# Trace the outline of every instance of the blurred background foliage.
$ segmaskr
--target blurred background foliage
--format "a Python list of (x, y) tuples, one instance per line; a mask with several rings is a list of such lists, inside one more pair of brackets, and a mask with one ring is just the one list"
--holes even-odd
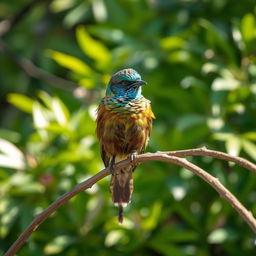
[[(144, 96), (151, 100), (156, 117), (148, 150), (177, 150), (204, 146), (244, 157), (252, 161), (256, 161), (256, 35), (255, 0), (234, 1), (228, 0), (62, 0), (33, 1), (21, 0), (12, 1), (1, 0), (0, 5), (0, 89), (0, 244), (0, 255), (4, 252), (31, 221), (35, 215), (75, 185), (103, 168), (95, 133), (95, 110), (104, 91), (110, 75), (122, 68), (131, 67), (139, 71), (148, 84), (144, 89)], [(132, 203), (126, 208), (124, 225), (117, 225), (117, 210), (111, 204), (108, 178), (101, 181), (91, 189), (78, 195), (62, 207), (41, 225), (17, 255), (39, 255), (163, 255), (172, 256), (195, 255), (199, 256), (218, 255), (252, 255), (255, 250), (255, 238), (251, 230), (230, 206), (220, 198), (214, 190), (187, 170), (168, 164), (153, 162), (141, 165), (135, 173), (135, 189)], [(256, 215), (256, 176), (240, 167), (207, 157), (193, 157), (189, 159), (217, 177)]]

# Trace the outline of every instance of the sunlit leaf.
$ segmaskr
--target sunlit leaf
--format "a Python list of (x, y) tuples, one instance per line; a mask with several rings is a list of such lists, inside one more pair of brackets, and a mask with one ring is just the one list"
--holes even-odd
[(169, 36), (171, 37), (167, 37), (162, 39), (161, 38), (160, 45), (164, 50), (171, 50), (181, 48), (183, 47), (185, 43), (184, 39), (183, 39), (179, 37)]
[(242, 142), (240, 138), (234, 135), (231, 136), (230, 136), (226, 139), (226, 143), (225, 143), (228, 154), (235, 156), (238, 156), (241, 150)]
[(242, 145), (245, 152), (256, 161), (256, 144), (253, 143), (246, 139), (243, 139), (242, 141)]
[(256, 23), (254, 15), (250, 13), (247, 13), (243, 18), (241, 22), (241, 31), (243, 38), (246, 42), (248, 42), (254, 39), (255, 39), (256, 35)]
[(98, 22), (102, 22), (106, 20), (107, 18), (107, 13), (105, 5), (105, 1), (101, 0), (96, 0), (92, 1), (92, 10), (95, 18)]
[(25, 168), (25, 161), (23, 153), (18, 149), (15, 145), (8, 141), (3, 139), (0, 139), (0, 166), (5, 167), (16, 169), (20, 169), (21, 170)]
[(176, 51), (175, 51), (171, 53), (167, 56), (168, 61), (173, 62), (187, 62), (191, 61), (191, 55), (188, 51), (182, 50), (178, 50)]
[(109, 50), (107, 49), (105, 45), (98, 41), (92, 38), (83, 26), (79, 26), (76, 31), (76, 34), (78, 42), (81, 48), (87, 56), (91, 57), (96, 63), (98, 67), (106, 67), (106, 65), (110, 63), (111, 58), (111, 54)]
[(1, 196), (0, 199), (0, 217), (1, 215), (0, 224), (1, 222), (0, 229), (0, 237), (3, 238), (7, 236), (14, 222), (17, 217), (19, 212), (19, 208), (17, 204), (9, 198)]
[(105, 245), (108, 247), (110, 247), (118, 243), (124, 236), (124, 231), (122, 230), (112, 230), (114, 231), (110, 231), (107, 235), (105, 239)]
[(202, 72), (205, 74), (212, 73), (210, 72), (215, 72), (219, 71), (220, 67), (214, 63), (205, 63), (202, 67)]
[(8, 102), (15, 106), (21, 110), (30, 114), (32, 113), (33, 106), (34, 100), (24, 95), (15, 93), (9, 93), (7, 97)]
[(73, 243), (74, 239), (72, 237), (65, 235), (62, 235), (55, 237), (53, 240), (44, 247), (44, 253), (51, 255), (58, 254), (62, 252), (66, 247)]
[(44, 104), (47, 108), (51, 109), (52, 105), (52, 98), (47, 92), (40, 90), (42, 91), (39, 91), (37, 95), (39, 98)]
[(208, 242), (212, 244), (220, 244), (225, 242), (228, 238), (228, 234), (227, 230), (223, 229), (219, 228), (221, 229), (217, 229), (210, 233), (210, 235), (208, 237)]
[(242, 133), (242, 137), (247, 138), (245, 139), (256, 141), (256, 132), (248, 132), (243, 134)]
[(75, 72), (88, 76), (91, 76), (93, 72), (92, 70), (86, 63), (79, 59), (73, 56), (56, 51), (50, 50), (47, 51), (48, 56), (52, 58), (54, 60), (60, 65)]
[(46, 127), (49, 123), (49, 118), (50, 120), (49, 114), (43, 106), (37, 102), (35, 102), (33, 106), (33, 118), (35, 126), (35, 127), (39, 128), (43, 128)]
[[(71, 9), (65, 17), (63, 21), (64, 25), (69, 28), (73, 27), (76, 24), (91, 16), (91, 11), (90, 13), (88, 2), (82, 1), (80, 5), (79, 3), (75, 8)], [(59, 0), (62, 1), (63, 3), (63, 0)]]
[(213, 136), (214, 139), (218, 140), (225, 141), (231, 138), (233, 134), (231, 133), (214, 133)]
[(32, 193), (30, 194), (37, 193), (42, 193), (44, 190), (45, 189), (43, 185), (40, 183), (36, 181), (34, 181), (32, 175), (22, 172), (18, 172), (14, 174), (11, 177), (8, 182), (10, 186), (9, 189), (11, 190), (13, 194), (19, 194), (17, 195), (27, 194)]
[(60, 0), (55, 0), (51, 2), (50, 7), (53, 12), (60, 12), (70, 8), (75, 4), (76, 0), (64, 0), (66, 1)]
[(94, 79), (90, 78), (84, 78), (80, 80), (79, 81), (79, 85), (80, 85), (88, 89), (95, 87), (96, 83)]
[(55, 97), (55, 98), (52, 99), (52, 109), (54, 113), (55, 117), (57, 121), (60, 125), (66, 125), (70, 117), (70, 114), (68, 109), (65, 105), (60, 99)]
[(231, 79), (217, 78), (213, 81), (212, 85), (212, 89), (215, 91), (227, 90), (230, 91), (228, 90), (233, 90), (237, 89), (240, 85), (239, 81), (229, 78)]

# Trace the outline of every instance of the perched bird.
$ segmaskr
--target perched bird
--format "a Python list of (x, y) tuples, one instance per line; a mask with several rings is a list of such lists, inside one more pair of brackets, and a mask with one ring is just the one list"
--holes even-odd
[(112, 172), (110, 187), (113, 202), (119, 209), (119, 223), (123, 222), (123, 208), (130, 202), (133, 189), (133, 184), (132, 173), (136, 167), (135, 165), (122, 168), (118, 170), (112, 169), (115, 163), (125, 159), (144, 152), (152, 129), (152, 119), (155, 118), (150, 105), (150, 101), (142, 96), (142, 90), (141, 86), (147, 83), (141, 79), (141, 77), (137, 71), (130, 69), (124, 69), (114, 74), (111, 78), (108, 84), (105, 97), (101, 101), (97, 111), (97, 127), (96, 132), (100, 143), (101, 151), (101, 156), (104, 163), (105, 167), (109, 167)]

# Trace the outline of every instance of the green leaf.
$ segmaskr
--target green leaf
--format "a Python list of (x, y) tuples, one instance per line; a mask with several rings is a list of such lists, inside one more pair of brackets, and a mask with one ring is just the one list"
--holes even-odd
[[(76, 7), (71, 9), (72, 10), (68, 12), (63, 21), (63, 23), (65, 26), (66, 27), (71, 28), (75, 26), (76, 24), (80, 23), (84, 20), (90, 17), (91, 17), (91, 12), (87, 1), (81, 1), (81, 4), (76, 5)], [(62, 0), (61, 0), (62, 2), (64, 1)]]
[(160, 215), (161, 214), (162, 204), (161, 202), (155, 202), (150, 212), (150, 215), (143, 221), (142, 225), (143, 229), (150, 230), (157, 226)]
[(70, 114), (68, 109), (65, 105), (59, 98), (55, 97), (52, 100), (52, 109), (54, 114), (57, 121), (60, 125), (66, 125), (69, 120), (70, 116)]
[(227, 240), (228, 234), (226, 230), (224, 229), (217, 229), (210, 233), (210, 235), (208, 237), (208, 242), (212, 244), (220, 244), (226, 241)]
[(16, 107), (25, 112), (30, 114), (32, 113), (33, 105), (34, 101), (30, 98), (24, 95), (15, 93), (9, 93), (7, 97), (7, 101)]
[(232, 133), (214, 133), (213, 136), (214, 139), (222, 141), (225, 141), (231, 138), (233, 135)]
[(82, 74), (82, 75), (91, 76), (93, 72), (92, 70), (86, 63), (75, 57), (67, 54), (52, 50), (47, 50), (47, 55), (54, 60), (60, 65), (74, 72)]
[(107, 235), (105, 239), (105, 243), (106, 247), (110, 247), (118, 243), (124, 236), (124, 231), (122, 230), (113, 230), (111, 231), (107, 234)]
[(243, 38), (245, 42), (248, 42), (254, 39), (255, 39), (256, 33), (256, 23), (254, 15), (250, 13), (247, 13), (243, 18), (241, 22), (241, 31)]
[(172, 256), (186, 256), (186, 254), (182, 252), (181, 247), (178, 247), (177, 245), (160, 240), (153, 240), (148, 242), (149, 246), (155, 250), (159, 255)]
[(44, 247), (44, 253), (48, 255), (52, 255), (61, 253), (66, 247), (73, 243), (74, 239), (72, 237), (65, 235), (62, 235), (55, 237), (53, 240)]
[(242, 137), (246, 139), (256, 141), (256, 132), (249, 132), (242, 134)]
[(181, 242), (196, 241), (196, 240), (198, 237), (198, 233), (194, 231), (184, 230), (180, 230), (177, 226), (175, 227), (165, 227), (160, 230), (155, 236), (153, 239), (154, 241), (171, 242)]
[(224, 90), (230, 91), (234, 90), (238, 88), (241, 86), (240, 82), (234, 79), (230, 78), (217, 78), (213, 81), (212, 86), (212, 90), (215, 91), (226, 91)]
[(120, 2), (115, 0), (107, 0), (109, 1), (104, 1), (106, 7), (108, 19), (110, 23), (116, 25), (114, 26), (124, 28), (129, 27), (127, 26), (131, 24), (126, 24), (130, 22), (131, 22), (131, 15), (129, 15), (128, 10), (130, 6), (130, 4), (128, 4), (126, 8), (121, 4), (121, 0)]
[(225, 34), (220, 31), (217, 27), (207, 20), (205, 19), (200, 19), (199, 24), (207, 31), (208, 39), (208, 43), (210, 47), (218, 48), (219, 46), (222, 50), (224, 54), (225, 53), (229, 58), (232, 63), (236, 63), (235, 56), (233, 50), (230, 45), (226, 38)]
[(0, 138), (3, 138), (13, 143), (17, 143), (21, 138), (21, 134), (20, 134), (17, 132), (5, 129), (0, 128)]
[(50, 118), (49, 113), (40, 103), (36, 102), (35, 102), (33, 106), (33, 116), (34, 124), (36, 128), (43, 128), (49, 125), (49, 120)]
[(70, 8), (74, 6), (76, 2), (76, 0), (65, 0), (67, 1), (59, 0), (55, 0), (51, 2), (50, 7), (52, 11), (58, 13), (56, 12), (60, 12)]
[(21, 170), (25, 168), (25, 161), (24, 156), (20, 149), (18, 149), (15, 145), (8, 141), (3, 139), (0, 139), (0, 152), (3, 152), (1, 153), (0, 154), (0, 166), (10, 168), (17, 169)]
[(92, 38), (83, 26), (79, 26), (76, 31), (76, 34), (79, 45), (85, 54), (91, 58), (95, 61), (98, 68), (104, 68), (107, 66), (106, 65), (110, 64), (111, 58), (111, 54), (109, 50), (99, 41), (96, 40)]
[(84, 78), (80, 80), (79, 79), (79, 83), (78, 81), (79, 85), (80, 85), (88, 89), (94, 88), (96, 85), (96, 81), (94, 79), (90, 78)]
[(7, 236), (19, 212), (19, 208), (16, 203), (9, 198), (5, 197), (1, 196), (3, 197), (0, 197), (0, 217), (1, 215), (0, 224), (1, 222), (0, 229), (0, 237), (3, 238)]
[(44, 91), (39, 91), (37, 94), (37, 95), (44, 104), (48, 109), (51, 109), (52, 105), (52, 98), (49, 94)]
[(196, 114), (186, 114), (188, 115), (184, 115), (179, 118), (178, 117), (177, 124), (177, 129), (184, 131), (189, 129), (194, 126), (206, 123), (206, 120), (204, 116)]
[(256, 145), (248, 140), (246, 139), (242, 139), (242, 145), (245, 152), (251, 157), (255, 160), (256, 160)]
[(162, 49), (166, 50), (170, 50), (182, 48), (185, 44), (185, 40), (179, 37), (169, 36), (171, 37), (167, 37), (160, 40), (160, 45)]
[(121, 29), (113, 28), (112, 26), (102, 25), (96, 24), (98, 25), (91, 25), (88, 27), (87, 27), (90, 33), (105, 41), (108, 41), (118, 43), (130, 40), (129, 36), (122, 31)]
[(225, 142), (227, 152), (229, 152), (227, 153), (234, 156), (238, 156), (241, 150), (242, 142), (241, 143), (241, 138), (238, 137), (234, 135), (231, 136), (229, 136), (226, 140), (226, 144)]
[(185, 50), (177, 50), (173, 52), (172, 52), (167, 56), (167, 60), (171, 62), (186, 63), (187, 63), (192, 60), (192, 54)]
[(44, 187), (41, 183), (34, 181), (32, 175), (24, 173), (25, 172), (18, 172), (14, 174), (13, 174), (8, 182), (9, 182), (11, 192), (14, 194), (18, 194), (19, 195), (23, 194), (36, 193), (41, 193), (43, 192), (45, 188)]

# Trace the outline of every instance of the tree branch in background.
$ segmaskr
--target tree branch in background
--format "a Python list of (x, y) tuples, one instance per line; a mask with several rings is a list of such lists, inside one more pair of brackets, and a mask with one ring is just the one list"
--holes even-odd
[[(30, 10), (32, 10), (35, 6), (41, 2), (43, 2), (43, 0), (33, 0), (25, 5), (15, 14), (11, 17), (0, 22), (0, 37), (2, 37), (4, 35), (23, 18), (24, 18), (26, 14), (28, 14)], [(46, 0), (48, 1), (50, 0)], [(46, 2), (45, 0), (44, 2)]]
[[(246, 209), (232, 193), (221, 184), (219, 180), (205, 171), (203, 169), (180, 157), (198, 155), (205, 155), (223, 159), (229, 161), (231, 161), (251, 170), (251, 171), (256, 172), (256, 165), (243, 158), (231, 156), (222, 152), (210, 150), (203, 148), (198, 149), (193, 149), (178, 151), (147, 153), (136, 156), (132, 163), (129, 158), (116, 164), (115, 168), (119, 169), (132, 164), (137, 164), (152, 161), (157, 161), (173, 163), (189, 170), (203, 179), (219, 193), (221, 197), (227, 201), (247, 223), (256, 234), (256, 221), (251, 212)], [(89, 188), (94, 184), (105, 177), (110, 174), (108, 167), (92, 177), (74, 187), (72, 190), (66, 193), (54, 202), (47, 208), (41, 212), (12, 245), (6, 253), (5, 256), (13, 256), (22, 246), (32, 233), (43, 222), (54, 212), (61, 206), (70, 199), (80, 192)]]
[(97, 92), (92, 90), (88, 90), (80, 86), (76, 83), (72, 81), (67, 80), (60, 77), (52, 74), (38, 67), (30, 60), (19, 55), (12, 51), (4, 41), (2, 37), (7, 33), (27, 15), (37, 4), (44, 3), (48, 4), (54, 0), (32, 0), (32, 1), (23, 6), (18, 12), (11, 17), (4, 20), (0, 22), (0, 52), (10, 60), (18, 67), (28, 76), (42, 81), (54, 87), (70, 91), (73, 93), (75, 98), (86, 98), (90, 102), (94, 101), (98, 96)]
[(37, 67), (33, 62), (28, 59), (19, 56), (13, 53), (8, 47), (3, 40), (0, 39), (0, 52), (1, 52), (10, 60), (14, 63), (27, 75), (32, 78), (35, 78), (43, 81), (55, 87), (60, 88), (66, 90), (71, 90), (71, 91), (75, 90), (78, 86), (79, 85), (71, 81), (66, 80), (62, 78), (51, 74)]

